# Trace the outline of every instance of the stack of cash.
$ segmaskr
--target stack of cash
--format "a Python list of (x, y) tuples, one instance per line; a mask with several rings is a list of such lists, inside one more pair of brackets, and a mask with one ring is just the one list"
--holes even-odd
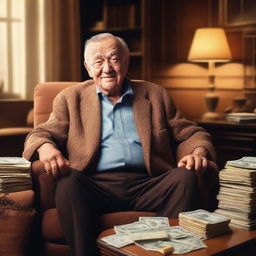
[(251, 230), (256, 228), (256, 157), (244, 157), (238, 160), (228, 161), (227, 162), (224, 169), (220, 171), (220, 190), (217, 199), (219, 200), (218, 209), (215, 211), (232, 219), (230, 225), (235, 227), (244, 229)]
[(185, 212), (181, 212), (179, 215), (179, 225), (184, 228), (189, 230), (201, 236), (205, 239), (207, 239), (219, 236), (227, 233), (230, 232), (229, 224), (230, 220), (230, 218), (214, 213), (209, 212), (201, 209), (197, 209), (199, 210)]
[(161, 253), (166, 255), (170, 253), (177, 254), (183, 254), (192, 251), (207, 247), (204, 243), (201, 237), (179, 226), (174, 226), (170, 227), (169, 224), (168, 218), (164, 217), (140, 217), (138, 222), (113, 227), (116, 233), (116, 234), (102, 238), (103, 241), (108, 244), (119, 248), (127, 245), (134, 244), (134, 243), (139, 246), (146, 250), (161, 252)]
[(30, 173), (30, 169), (31, 163), (25, 159), (20, 157), (0, 157), (0, 193), (8, 193), (26, 190), (28, 190), (32, 188), (32, 183)]

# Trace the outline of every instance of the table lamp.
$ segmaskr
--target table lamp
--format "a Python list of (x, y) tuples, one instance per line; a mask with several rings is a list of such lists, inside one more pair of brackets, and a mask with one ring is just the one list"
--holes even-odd
[(219, 99), (218, 95), (215, 92), (215, 74), (214, 70), (215, 66), (215, 62), (226, 62), (231, 60), (231, 54), (225, 33), (224, 29), (220, 28), (200, 28), (195, 31), (194, 36), (188, 56), (188, 60), (192, 62), (208, 62), (209, 72), (208, 78), (209, 80), (209, 86), (210, 92), (206, 94), (205, 99), (208, 110), (202, 117), (203, 120), (217, 120), (221, 118), (220, 114), (215, 112)]

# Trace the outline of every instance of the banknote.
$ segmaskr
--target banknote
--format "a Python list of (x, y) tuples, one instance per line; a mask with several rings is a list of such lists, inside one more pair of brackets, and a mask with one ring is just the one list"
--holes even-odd
[(165, 230), (153, 231), (145, 230), (147, 231), (138, 232), (134, 233), (129, 233), (129, 238), (133, 241), (157, 240), (167, 240), (169, 239), (169, 235)]
[(215, 210), (216, 213), (226, 216), (230, 218), (231, 218), (231, 222), (233, 218), (234, 219), (238, 219), (245, 220), (252, 219), (256, 219), (256, 214), (249, 214), (236, 211), (232, 211), (226, 210), (219, 208)]
[(203, 241), (199, 236), (194, 235), (192, 236), (187, 237), (184, 239), (178, 239), (180, 240), (173, 239), (172, 241), (178, 242), (184, 244), (190, 245), (193, 249), (205, 248), (207, 247)]
[(168, 229), (169, 227), (169, 221), (167, 217), (140, 217), (139, 220), (139, 222), (145, 223), (152, 228), (155, 228), (160, 230), (163, 229)]
[(154, 251), (158, 251), (162, 248), (170, 246), (174, 247), (173, 255), (174, 254), (181, 254), (186, 253), (190, 251), (190, 246), (186, 244), (178, 243), (180, 242), (162, 241), (149, 242), (147, 241), (143, 241), (139, 242), (134, 243), (146, 250)]
[[(199, 236), (192, 232), (179, 226), (170, 226), (169, 223), (168, 218), (162, 217), (140, 217), (139, 221), (132, 223), (124, 225), (115, 226), (114, 228), (116, 235), (109, 236), (102, 239), (102, 240), (111, 245), (116, 247), (120, 247), (133, 243), (129, 237), (137, 236), (140, 237), (141, 235), (152, 238), (157, 237), (154, 240), (136, 241), (134, 243), (146, 250), (158, 251), (159, 253), (163, 248), (170, 247), (170, 246), (174, 248), (174, 254), (180, 254), (187, 253), (191, 251), (207, 247), (202, 240), (203, 236)], [(161, 238), (163, 239), (159, 239), (155, 234), (161, 233), (165, 232), (169, 235)]]
[(118, 248), (131, 244), (135, 243), (131, 240), (130, 240), (128, 235), (122, 234), (115, 234), (113, 235), (107, 236), (102, 238), (103, 241), (110, 245), (114, 246)]
[(0, 157), (0, 166), (13, 165), (25, 165), (30, 166), (31, 163), (27, 160), (25, 158), (19, 157)]
[(252, 169), (256, 169), (256, 157), (243, 157), (237, 160), (231, 160), (226, 162), (226, 165), (229, 166), (239, 167), (243, 168)]
[(147, 223), (141, 222), (137, 221), (139, 222), (136, 222), (128, 224), (116, 226), (114, 226), (114, 231), (118, 234), (128, 234), (132, 232), (137, 232), (144, 231), (148, 229), (150, 229), (150, 227)]
[(224, 216), (214, 213), (209, 212), (202, 209), (200, 209), (193, 211), (183, 212), (179, 213), (179, 218), (185, 218), (190, 219), (196, 221), (200, 221), (200, 223), (210, 224), (214, 224), (223, 222), (227, 222), (231, 220), (230, 219)]
[(239, 192), (239, 190), (251, 192), (256, 192), (256, 186), (253, 187), (239, 184), (229, 183), (224, 182), (220, 182), (220, 185), (223, 187), (234, 189), (237, 189)]
[(223, 194), (219, 194), (218, 196), (217, 194), (217, 198), (220, 202), (221, 199), (223, 202), (226, 201), (233, 204), (250, 205), (256, 204), (256, 198), (244, 197), (244, 198), (228, 195)]
[(168, 230), (166, 230), (169, 235), (170, 239), (171, 240), (175, 239), (179, 239), (191, 237), (195, 237), (199, 239), (201, 238), (203, 238), (190, 231), (185, 229), (180, 226), (172, 226), (171, 228), (170, 226)]
[(201, 241), (194, 240), (192, 244), (188, 242), (186, 243), (179, 241), (175, 240), (177, 241), (164, 241), (146, 242), (148, 241), (142, 242), (136, 242), (136, 246), (137, 245), (145, 249), (146, 250), (158, 251), (162, 248), (170, 246), (174, 247), (173, 255), (174, 254), (184, 254), (194, 250), (197, 250), (202, 248), (206, 248), (206, 245), (200, 240)]
[(218, 208), (225, 209), (233, 210), (243, 212), (243, 213), (254, 214), (256, 213), (256, 206), (254, 205), (250, 205), (238, 204), (230, 203), (227, 201), (222, 201), (224, 200), (220, 201), (219, 200)]

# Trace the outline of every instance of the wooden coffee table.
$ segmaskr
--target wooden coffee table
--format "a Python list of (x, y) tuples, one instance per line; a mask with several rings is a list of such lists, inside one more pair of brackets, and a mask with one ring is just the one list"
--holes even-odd
[[(243, 230), (235, 228), (232, 228), (232, 232), (228, 234), (215, 238), (204, 241), (207, 246), (207, 248), (202, 249), (185, 254), (181, 254), (179, 255), (194, 256), (207, 256), (211, 255), (226, 256), (256, 256), (256, 230), (252, 231)], [(120, 248), (116, 248), (105, 243), (100, 238), (110, 235), (115, 234), (115, 232), (113, 228), (102, 231), (97, 241), (101, 254), (101, 256), (161, 256), (161, 253), (144, 250), (144, 249), (135, 245), (130, 245)], [(178, 220), (170, 220), (170, 226), (178, 225)]]

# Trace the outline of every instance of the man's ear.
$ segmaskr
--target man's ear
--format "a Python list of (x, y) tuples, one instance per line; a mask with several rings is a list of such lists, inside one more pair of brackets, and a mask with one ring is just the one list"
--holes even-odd
[(90, 66), (85, 62), (87, 61), (84, 61), (84, 65), (86, 70), (87, 70), (88, 73), (91, 78), (94, 76), (91, 75)]

